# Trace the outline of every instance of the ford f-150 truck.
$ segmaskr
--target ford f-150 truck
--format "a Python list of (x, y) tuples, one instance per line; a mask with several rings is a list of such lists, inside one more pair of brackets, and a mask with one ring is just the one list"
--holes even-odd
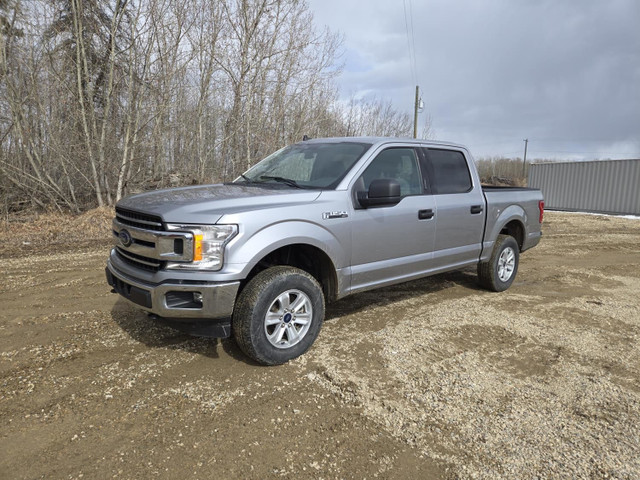
[(389, 138), (336, 138), (309, 140), (285, 147), (255, 165), (231, 183), (170, 189), (143, 193), (124, 198), (117, 205), (113, 228), (114, 247), (107, 262), (106, 279), (116, 292), (157, 319), (195, 335), (218, 337), (233, 336), (242, 350), (251, 358), (265, 365), (281, 364), (304, 353), (317, 338), (324, 318), (325, 304), (359, 292), (447, 271), (476, 265), (480, 285), (492, 291), (504, 291), (514, 282), (521, 253), (540, 242), (544, 205), (541, 192), (537, 189), (482, 187), (473, 158), (465, 147), (451, 143)]

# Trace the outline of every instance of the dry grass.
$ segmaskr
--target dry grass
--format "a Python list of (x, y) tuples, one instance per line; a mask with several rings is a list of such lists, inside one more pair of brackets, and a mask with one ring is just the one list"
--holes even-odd
[(41, 250), (45, 248), (56, 250), (72, 248), (76, 248), (79, 243), (84, 245), (89, 242), (104, 242), (110, 240), (111, 222), (114, 216), (114, 211), (112, 207), (100, 207), (86, 212), (80, 215), (63, 214), (58, 212), (49, 212), (41, 214), (29, 215), (11, 216), (4, 220), (0, 229), (0, 257), (12, 255), (24, 250)]

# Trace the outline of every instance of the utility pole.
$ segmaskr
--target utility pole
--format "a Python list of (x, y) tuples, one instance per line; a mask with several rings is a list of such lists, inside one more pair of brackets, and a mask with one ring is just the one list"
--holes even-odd
[(414, 120), (413, 139), (417, 138), (418, 113), (419, 103), (419, 87), (420, 86), (416, 85), (415, 97), (414, 110)]
[(523, 178), (527, 179), (526, 178), (526, 161), (527, 153), (528, 139), (524, 139), (525, 145), (523, 163)]

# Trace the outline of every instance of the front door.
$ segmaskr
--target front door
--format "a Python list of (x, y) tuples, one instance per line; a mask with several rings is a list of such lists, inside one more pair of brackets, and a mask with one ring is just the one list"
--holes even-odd
[[(375, 157), (355, 183), (353, 195), (356, 208), (353, 212), (352, 233), (351, 291), (353, 292), (417, 277), (430, 268), (435, 237), (435, 202), (423, 180), (420, 169), (417, 153), (413, 148), (403, 147), (392, 147), (384, 150)], [(356, 196), (357, 191), (367, 191), (371, 182), (376, 179), (392, 178), (400, 183), (402, 199), (396, 205), (379, 207), (361, 208), (357, 203)]]

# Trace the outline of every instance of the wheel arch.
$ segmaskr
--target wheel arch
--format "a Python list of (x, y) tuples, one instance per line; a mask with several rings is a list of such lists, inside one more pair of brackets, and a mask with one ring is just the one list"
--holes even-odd
[[(493, 245), (499, 234), (509, 235), (515, 238), (521, 252), (527, 235), (526, 226), (527, 216), (525, 210), (519, 205), (512, 204), (502, 210), (494, 208), (490, 217), (489, 216), (487, 234), (485, 238), (485, 242), (490, 241), (491, 245), (484, 245), (490, 249), (487, 253), (487, 259), (493, 249)], [(496, 214), (497, 217), (493, 223), (490, 218)]]
[(318, 247), (304, 243), (292, 243), (277, 248), (265, 254), (253, 267), (245, 279), (241, 282), (240, 289), (241, 291), (246, 284), (260, 272), (274, 266), (289, 266), (301, 269), (308, 273), (316, 279), (321, 286), (327, 303), (333, 301), (338, 297), (338, 279), (335, 265), (327, 253)]
[(511, 220), (502, 227), (499, 234), (509, 235), (513, 237), (516, 241), (518, 246), (521, 253), (523, 248), (525, 237), (525, 229), (524, 225), (522, 221), (518, 219)]

